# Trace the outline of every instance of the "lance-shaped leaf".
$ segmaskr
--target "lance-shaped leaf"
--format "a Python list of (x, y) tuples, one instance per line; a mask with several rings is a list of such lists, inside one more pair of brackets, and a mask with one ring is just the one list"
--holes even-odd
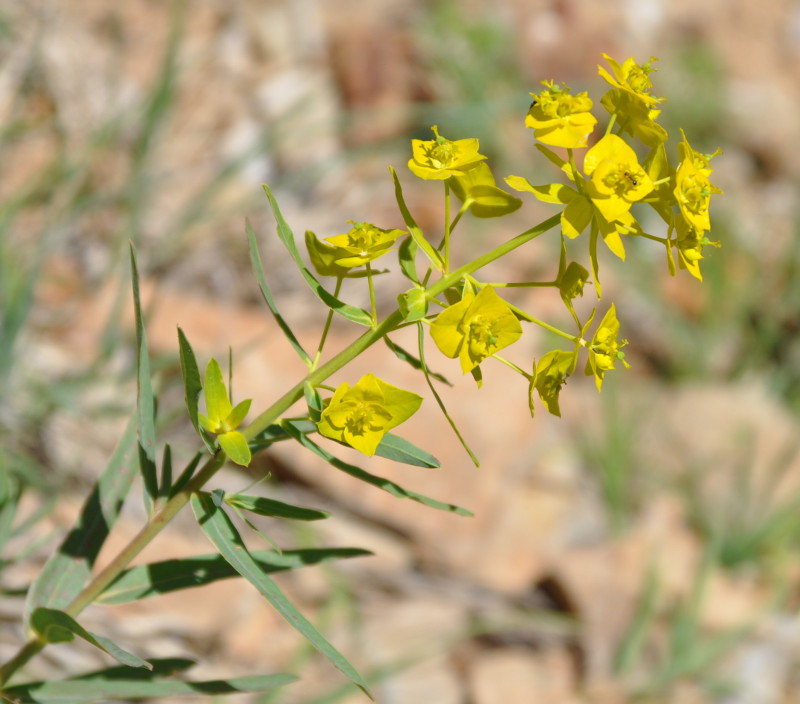
[(213, 454), (215, 451), (213, 443), (206, 430), (199, 425), (198, 416), (198, 399), (202, 389), (202, 384), (198, 364), (193, 350), (188, 340), (179, 326), (178, 332), (180, 360), (182, 375), (184, 381), (185, 401), (190, 421), (200, 436), (209, 452)]
[(75, 525), (54, 554), (42, 568), (28, 592), (23, 612), (25, 624), (29, 623), (30, 614), (38, 607), (64, 608), (80, 593), (89, 577), (93, 566), (103, 544), (118, 517), (137, 472), (137, 465), (133, 457), (136, 432), (136, 423), (133, 417), (87, 500)]
[(278, 517), (296, 520), (312, 521), (329, 518), (330, 514), (319, 510), (299, 507), (269, 498), (238, 494), (226, 496), (225, 502), (230, 505), (239, 509), (265, 516)]
[(402, 273), (415, 284), (419, 284), (420, 280), (416, 270), (416, 254), (419, 248), (413, 237), (406, 237), (398, 248), (398, 253), (399, 261)]
[(81, 638), (90, 644), (106, 653), (124, 665), (137, 668), (152, 669), (152, 664), (126, 651), (108, 639), (88, 631), (70, 616), (62, 611), (46, 608), (38, 608), (31, 614), (31, 627), (43, 641), (50, 643), (67, 642), (73, 640), (75, 636)]
[(187, 695), (211, 696), (263, 691), (295, 682), (297, 677), (287, 674), (231, 678), (227, 680), (193, 681), (128, 679), (117, 677), (103, 679), (98, 677), (87, 680), (76, 679), (58, 682), (39, 682), (23, 684), (4, 689), (3, 694), (10, 701), (20, 704), (84, 704), (91, 702), (105, 702), (122, 699), (128, 700), (159, 697), (163, 698)]
[[(387, 335), (383, 339), (389, 348), (401, 361), (405, 362), (417, 370), (422, 370), (423, 366), (420, 359), (397, 344), (392, 341)], [(442, 374), (434, 372), (428, 369), (427, 372), (429, 376), (451, 387), (452, 383), (445, 377)]]
[[(202, 586), (221, 580), (241, 576), (223, 557), (217, 554), (212, 554), (157, 562), (136, 566), (124, 571), (103, 593), (94, 603), (101, 604), (120, 604), (179, 590)], [(317, 549), (286, 550), (279, 553), (272, 550), (252, 551), (251, 555), (264, 573), (270, 573), (291, 570), (339, 559), (371, 555), (369, 551), (358, 548), (321, 548)]]
[(191, 501), (193, 510), (202, 529), (224, 558), (263, 595), (280, 614), (336, 667), (366, 694), (373, 699), (366, 682), (345, 657), (334, 648), (282, 593), (275, 582), (262, 571), (258, 563), (246, 548), (237, 530), (226, 513), (215, 505), (209, 494), (195, 494)]
[(266, 276), (257, 243), (256, 237), (249, 220), (245, 220), (249, 246), (251, 265), (264, 300), (283, 333), (298, 355), (304, 362), (310, 363), (311, 359), (298, 340), (288, 324), (278, 310), (274, 298), (266, 280)]
[(396, 199), (402, 216), (410, 234), (416, 244), (424, 253), (434, 267), (441, 271), (445, 268), (440, 254), (425, 238), (421, 230), (416, 223), (405, 203), (401, 185), (398, 177), (394, 169), (390, 166), (390, 171), (394, 181)]
[(368, 327), (372, 325), (372, 317), (368, 312), (362, 309), (345, 303), (328, 292), (319, 282), (305, 265), (299, 252), (292, 232), (285, 220), (271, 191), (268, 186), (262, 185), (270, 203), (277, 226), (277, 234), (286, 247), (301, 274), (311, 289), (330, 309), (351, 321)]
[(149, 359), (146, 336), (141, 308), (139, 288), (139, 278), (135, 252), (132, 242), (130, 248), (133, 296), (137, 347), (137, 410), (139, 463), (143, 481), (145, 504), (147, 510), (151, 511), (158, 489), (156, 458), (155, 411), (155, 398), (151, 383)]
[(298, 432), (290, 426), (286, 426), (288, 431), (301, 445), (320, 457), (337, 469), (355, 478), (377, 487), (389, 493), (398, 498), (406, 498), (429, 507), (466, 516), (474, 515), (468, 510), (453, 504), (448, 504), (409, 490), (404, 489), (397, 484), (385, 478), (370, 473), (356, 466), (345, 462), (337, 458), (314, 442), (306, 435)]

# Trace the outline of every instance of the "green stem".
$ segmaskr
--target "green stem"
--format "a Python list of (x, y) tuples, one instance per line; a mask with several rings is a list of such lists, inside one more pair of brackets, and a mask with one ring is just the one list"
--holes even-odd
[(578, 336), (572, 335), (552, 326), (549, 324), (530, 315), (524, 311), (506, 301), (506, 303), (517, 316), (518, 317), (524, 320), (538, 325), (541, 327), (574, 343), (578, 340)]
[(370, 298), (372, 321), (373, 327), (377, 327), (377, 310), (372, 270), (369, 260), (366, 264), (366, 268)]
[[(228, 458), (221, 451), (208, 460), (190, 482), (151, 516), (141, 530), (102, 571), (98, 573), (63, 611), (75, 617), (98, 597), (161, 531), (189, 501), (192, 495), (202, 489)], [(323, 365), (309, 372), (305, 378), (290, 389), (242, 431), (247, 440), (251, 440), (276, 421), (295, 403), (303, 397), (305, 383), (316, 387), (390, 332), (405, 324), (400, 311), (396, 310), (381, 323), (366, 332)], [(459, 280), (544, 233), (559, 223), (560, 215), (555, 215), (445, 276), (427, 290), (429, 297), (437, 296)], [(0, 686), (44, 648), (46, 643), (33, 637), (0, 669)]]
[[(313, 361), (310, 367), (311, 372), (317, 367), (331, 326), (334, 313), (334, 309), (330, 308), (326, 319), (320, 341)], [(336, 282), (333, 297), (338, 298), (344, 277), (338, 276)]]
[(524, 377), (529, 381), (532, 379), (532, 375), (526, 372), (518, 366), (509, 360), (498, 354), (493, 354), (491, 357), (499, 361), (518, 373)]
[(450, 262), (450, 245), (451, 223), (450, 215), (451, 207), (450, 188), (448, 182), (444, 181), (445, 193), (445, 222), (444, 245), (444, 272), (445, 276), (449, 272)]

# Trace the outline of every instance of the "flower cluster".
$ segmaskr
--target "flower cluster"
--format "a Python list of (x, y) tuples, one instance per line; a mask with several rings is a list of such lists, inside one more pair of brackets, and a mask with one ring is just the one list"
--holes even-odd
[[(427, 237), (409, 213), (397, 175), (393, 172), (398, 205), (407, 230), (378, 228), (374, 224), (351, 221), (351, 231), (320, 240), (312, 233), (305, 233), (309, 256), (318, 274), (341, 278), (366, 276), (369, 280), (373, 329), (379, 325), (370, 263), (396, 247), (402, 271), (413, 287), (398, 296), (398, 325), (417, 325), (420, 330), (419, 359), (389, 343), (399, 356), (422, 370), (432, 384), (424, 355), (422, 330), (427, 327), (438, 350), (447, 358), (458, 360), (461, 372), (483, 382), (482, 364), (495, 358), (527, 378), (532, 415), (535, 394), (550, 414), (561, 415), (560, 392), (585, 355), (584, 372), (601, 389), (606, 373), (620, 365), (627, 368), (616, 307), (612, 302), (592, 330), (596, 307), (583, 319), (573, 304), (591, 281), (599, 299), (602, 295), (597, 247), (600, 238), (619, 259), (626, 259), (626, 240), (641, 236), (664, 246), (671, 275), (680, 267), (699, 279), (703, 248), (708, 241), (710, 196), (722, 192), (710, 182), (712, 157), (693, 150), (684, 133), (677, 149), (677, 165), (670, 165), (666, 145), (668, 133), (658, 122), (663, 99), (652, 94), (653, 59), (640, 65), (631, 57), (620, 63), (604, 54), (609, 66), (597, 68), (609, 87), (598, 103), (611, 115), (604, 132), (596, 135), (599, 119), (593, 112), (595, 104), (586, 91), (574, 94), (568, 86), (547, 79), (533, 99), (523, 124), (533, 130), (537, 149), (560, 170), (561, 180), (539, 186), (518, 175), (504, 180), (513, 189), (561, 207), (555, 218), (532, 228), (470, 264), (454, 267), (452, 232), (466, 213), (481, 218), (502, 217), (520, 208), (522, 200), (500, 188), (476, 138), (450, 140), (432, 126), (433, 140), (412, 139), (408, 168), (420, 180), (444, 182), (445, 228), (437, 245)], [(419, 406), (421, 398), (367, 374), (356, 385), (341, 384), (320, 411), (316, 426), (321, 434), (371, 455), (375, 453), (387, 431), (407, 419)], [(491, 283), (479, 281), (474, 274), (489, 261), (504, 255), (556, 224), (560, 224), (562, 253), (557, 273), (546, 281)], [(571, 333), (544, 322), (511, 304), (502, 292), (506, 286), (535, 286), (556, 288), (577, 329)], [(521, 366), (504, 356), (507, 349), (522, 337), (524, 323), (537, 324), (569, 341), (571, 348), (550, 350), (535, 361)], [(567, 244), (588, 232), (588, 266), (567, 259)], [(639, 219), (643, 207), (651, 207), (665, 226), (665, 236), (646, 231)], [(416, 258), (421, 253), (427, 258), (428, 272), (419, 276)], [(451, 196), (461, 205), (451, 218)], [(435, 273), (441, 281), (430, 282)]]

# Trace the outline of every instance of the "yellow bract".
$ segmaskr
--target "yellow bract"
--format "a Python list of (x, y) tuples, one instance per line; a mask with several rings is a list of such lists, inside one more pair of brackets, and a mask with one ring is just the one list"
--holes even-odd
[(406, 420), (417, 411), (422, 402), (422, 396), (400, 389), (385, 382), (370, 373), (361, 378), (357, 384), (352, 387), (345, 382), (339, 386), (321, 414), (318, 429), (322, 435), (347, 444), (368, 456), (372, 456), (386, 433)]
[(562, 350), (555, 350), (545, 354), (536, 366), (530, 389), (531, 393), (535, 389), (538, 393), (547, 410), (552, 414), (560, 417), (559, 397), (562, 386), (566, 383), (566, 378), (572, 373), (575, 357), (575, 353)]
[(452, 141), (439, 135), (437, 125), (431, 128), (435, 135), (435, 139), (426, 141), (416, 139), (412, 140), (412, 149), (413, 157), (408, 163), (409, 169), (420, 178), (427, 180), (445, 180), (471, 168), (483, 161), (487, 157), (478, 153), (479, 141), (475, 138)]
[(213, 357), (207, 365), (203, 389), (205, 397), (207, 415), (199, 414), (198, 418), (200, 425), (208, 431), (215, 434), (221, 447), (232, 461), (243, 466), (249, 466), (251, 459), (251, 454), (247, 441), (242, 433), (236, 430), (248, 413), (251, 403), (251, 399), (246, 400), (233, 407), (228, 394), (218, 362)]
[(618, 341), (618, 336), (620, 325), (616, 317), (614, 304), (612, 304), (600, 324), (591, 341), (587, 346), (589, 355), (585, 370), (586, 375), (594, 375), (598, 391), (600, 392), (605, 372), (613, 368), (618, 358), (627, 369), (630, 365), (625, 361), (621, 348), (627, 344), (627, 340)]
[(509, 306), (498, 296), (493, 287), (485, 286), (476, 297), (472, 292), (466, 293), (462, 300), (441, 312), (431, 326), (431, 333), (435, 343), (442, 353), (451, 358), (459, 358), (463, 373), (469, 372), (486, 358), (516, 341), (522, 334), (521, 325)]
[(650, 177), (639, 164), (636, 154), (626, 142), (616, 135), (609, 134), (587, 151), (584, 160), (584, 171), (590, 179), (586, 185), (587, 193), (595, 206), (607, 221), (614, 221), (629, 211), (633, 203), (640, 200), (653, 190), (654, 186)]
[(352, 267), (361, 266), (376, 259), (389, 251), (399, 237), (406, 233), (398, 229), (389, 230), (381, 229), (370, 223), (349, 221), (354, 226), (349, 232), (324, 239), (337, 249), (333, 254), (333, 260), (336, 265), (343, 267)]
[(632, 56), (620, 64), (606, 54), (602, 54), (612, 68), (613, 76), (603, 66), (598, 66), (598, 72), (613, 88), (621, 90), (650, 107), (662, 102), (663, 98), (653, 97), (649, 93), (653, 86), (648, 75), (654, 70), (652, 63), (658, 59), (651, 57), (650, 61), (641, 65), (636, 63)]
[(691, 226), (702, 233), (710, 228), (709, 206), (711, 195), (723, 192), (713, 185), (708, 178), (713, 171), (709, 165), (710, 158), (715, 155), (703, 155), (693, 150), (689, 144), (684, 133), (683, 140), (679, 145), (679, 153), (682, 160), (676, 172), (674, 194), (681, 212), (683, 216)]
[(572, 96), (568, 87), (554, 85), (553, 81), (541, 81), (545, 88), (538, 94), (530, 94), (535, 99), (525, 119), (525, 125), (534, 129), (534, 136), (544, 144), (568, 148), (587, 147), (587, 137), (593, 130), (597, 122), (596, 118), (590, 112), (593, 104), (586, 92)]

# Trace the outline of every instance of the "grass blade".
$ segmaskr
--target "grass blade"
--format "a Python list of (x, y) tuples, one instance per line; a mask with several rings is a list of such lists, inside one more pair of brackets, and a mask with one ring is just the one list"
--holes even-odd
[(192, 507), (200, 526), (224, 558), (244, 577), (252, 584), (289, 623), (368, 696), (373, 699), (366, 682), (341, 653), (332, 646), (283, 594), (273, 580), (265, 574), (245, 546), (237, 530), (225, 512), (215, 505), (209, 494), (194, 494), (191, 501)]
[(148, 512), (152, 509), (158, 490), (156, 461), (155, 410), (155, 399), (151, 383), (149, 358), (140, 300), (138, 272), (134, 247), (131, 242), (130, 250), (137, 347), (137, 411), (139, 464), (145, 492), (145, 506)]

